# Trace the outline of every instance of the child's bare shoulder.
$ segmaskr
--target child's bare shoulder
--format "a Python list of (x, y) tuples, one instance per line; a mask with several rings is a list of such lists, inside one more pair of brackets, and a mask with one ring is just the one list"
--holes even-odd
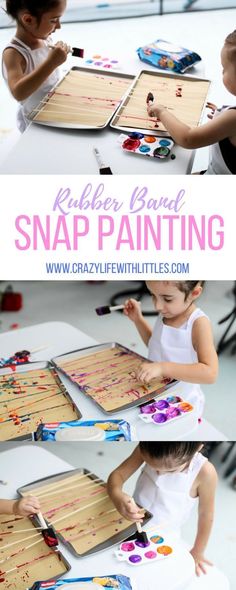
[(206, 461), (203, 465), (199, 473), (198, 480), (199, 485), (203, 485), (205, 486), (212, 485), (216, 485), (217, 480), (218, 478), (216, 470), (212, 463), (210, 461)]

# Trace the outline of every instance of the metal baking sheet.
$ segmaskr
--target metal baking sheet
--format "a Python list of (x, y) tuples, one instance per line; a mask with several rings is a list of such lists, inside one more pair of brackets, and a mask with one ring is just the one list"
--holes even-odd
[[(107, 343), (73, 351), (53, 358), (52, 361), (57, 369), (60, 370), (75, 383), (77, 384), (81, 391), (93, 401), (101, 410), (107, 414), (113, 414), (116, 412), (125, 410), (134, 407), (139, 406), (149, 401), (158, 395), (163, 393), (172, 385), (177, 382), (175, 381), (168, 382), (156, 380), (152, 385), (137, 385), (137, 382), (134, 377), (133, 385), (129, 385), (134, 392), (132, 401), (124, 400), (124, 403), (121, 403), (109, 409), (106, 407), (106, 403), (101, 403), (88, 392), (88, 385), (84, 381), (84, 372), (80, 381), (81, 382), (75, 380), (68, 371), (62, 365), (62, 363), (70, 361), (83, 359), (85, 357), (91, 356), (91, 364), (93, 361), (92, 356), (100, 352), (112, 350), (116, 348), (121, 356), (129, 355), (139, 362), (147, 361), (147, 359), (122, 345), (114, 342)], [(111, 386), (114, 387), (111, 382), (110, 387), (106, 385), (107, 399), (111, 400)], [(103, 371), (102, 380), (106, 378), (105, 371)], [(127, 400), (131, 394), (129, 394), (130, 389), (127, 391)], [(111, 370), (108, 365), (109, 373), (109, 377), (110, 379)], [(137, 391), (138, 387), (140, 390), (139, 394)]]
[[(56, 526), (53, 522), (54, 518), (46, 515), (42, 505), (42, 512), (47, 521), (51, 523), (57, 532), (58, 537), (76, 557), (81, 557), (90, 555), (106, 549), (123, 541), (136, 533), (136, 524), (126, 520), (118, 513), (108, 495), (104, 497), (105, 506), (108, 507), (107, 514), (112, 510), (114, 520), (111, 526), (115, 528), (122, 522), (127, 524), (124, 529), (114, 533), (110, 532), (105, 540), (96, 542), (96, 536), (99, 530), (106, 531), (106, 525), (104, 528), (104, 523), (106, 516), (105, 511), (95, 517), (93, 512), (94, 508), (92, 506), (89, 511), (89, 522), (88, 527), (94, 527), (92, 530), (85, 528), (86, 533), (85, 538), (92, 532), (90, 536), (95, 546), (89, 548), (89, 538), (87, 544), (88, 548), (80, 551), (78, 545), (83, 537), (84, 529), (79, 529), (78, 533), (80, 536), (76, 547), (68, 537), (66, 538), (58, 529), (62, 526), (66, 529), (65, 533), (74, 535), (75, 526), (82, 526), (79, 522), (80, 518), (80, 512), (74, 517), (74, 513), (61, 521), (62, 525)], [(69, 485), (68, 490), (64, 489), (61, 493), (59, 501), (65, 504), (70, 504), (70, 500), (75, 494), (78, 505), (80, 500), (78, 497), (79, 491), (79, 485), (75, 478), (82, 476), (92, 482), (95, 480), (94, 484), (94, 488), (99, 486), (106, 488), (106, 483), (94, 474), (83, 468), (79, 468), (38, 480), (21, 487), (17, 491), (22, 497), (31, 494), (36, 495), (39, 499), (45, 487), (45, 494), (48, 504), (49, 493), (52, 492), (51, 496), (52, 500), (52, 511), (55, 510), (55, 493), (53, 496), (53, 484), (57, 485), (63, 480), (69, 480), (73, 487), (72, 478), (74, 482), (74, 488)], [(144, 525), (149, 521), (152, 515), (149, 511), (145, 511), (145, 516), (143, 520)], [(87, 505), (89, 493), (84, 491), (85, 496), (84, 499)], [(103, 526), (94, 525), (100, 518)], [(38, 526), (37, 517), (33, 517), (34, 524)], [(69, 513), (72, 513), (73, 508), (69, 506)], [(73, 518), (76, 518), (77, 524), (74, 524)], [(92, 496), (96, 498), (93, 492)], [(49, 484), (50, 488), (46, 488)], [(109, 502), (111, 506), (109, 509)]]
[[(76, 420), (82, 417), (80, 410), (72, 399), (65, 386), (62, 382), (54, 364), (46, 361), (27, 363), (16, 367), (16, 370), (12, 371), (11, 368), (0, 369), (0, 394), (1, 392), (1, 377), (9, 377), (9, 395), (11, 396), (10, 400), (6, 399), (3, 399), (3, 391), (0, 397), (0, 441), (9, 440), (32, 440), (33, 432), (31, 420), (27, 418), (30, 416), (24, 412), (24, 407), (20, 408), (21, 403), (20, 400), (22, 399), (19, 393), (11, 395), (10, 389), (13, 384), (13, 380), (25, 373), (29, 376), (32, 371), (49, 370), (53, 378), (60, 389), (61, 392), (72, 408), (74, 416), (70, 416), (70, 420)], [(3, 429), (6, 422), (11, 422), (15, 431), (12, 436), (9, 437), (4, 435)], [(50, 419), (47, 415), (46, 422), (58, 421), (59, 418), (54, 418), (53, 409), (52, 407)], [(42, 418), (41, 414), (42, 410), (39, 410), (38, 424), (35, 424), (35, 432)], [(15, 423), (14, 415), (18, 415), (20, 423), (19, 424)], [(4, 414), (7, 413), (8, 417), (4, 421)], [(59, 407), (55, 404), (54, 408), (56, 411)], [(6, 405), (11, 404), (11, 406), (6, 410)], [(43, 394), (43, 381), (41, 389)], [(13, 417), (9, 415), (14, 413)], [(21, 409), (23, 413), (19, 413)], [(23, 417), (23, 423), (21, 420)]]
[[(138, 97), (136, 94), (136, 99), (140, 100), (140, 111), (137, 119), (147, 118), (146, 109), (146, 100), (148, 92), (152, 92), (156, 101), (165, 105), (165, 97), (155, 89), (155, 83), (161, 79), (163, 84), (163, 95), (166, 90), (165, 89), (164, 84), (168, 85), (168, 81), (172, 80), (180, 86), (186, 82), (190, 82), (196, 85), (203, 82), (206, 86), (205, 98), (202, 100), (202, 104), (199, 108), (198, 122), (189, 122), (184, 120), (176, 109), (176, 102), (173, 108), (169, 107), (174, 114), (184, 122), (191, 125), (197, 124), (200, 122), (204, 105), (211, 82), (207, 79), (199, 78), (195, 77), (170, 73), (156, 72), (146, 70), (142, 70), (136, 77), (130, 89), (129, 94), (125, 96), (113, 117), (109, 126), (115, 129), (128, 132), (132, 132), (136, 131), (150, 135), (159, 136), (166, 136), (170, 137), (168, 131), (159, 129), (158, 124), (156, 128), (154, 127), (155, 121), (151, 121), (150, 126), (140, 125), (131, 126), (126, 126), (119, 123), (119, 120), (122, 114), (125, 109), (133, 99), (133, 96), (140, 82), (140, 80), (143, 75), (147, 75), (153, 79), (153, 83), (150, 83), (150, 86), (146, 92), (140, 94), (140, 89), (138, 92)], [(187, 105), (189, 104), (189, 109), (192, 109), (194, 95), (194, 91), (189, 99)], [(176, 95), (178, 101), (181, 96)], [(177, 110), (179, 105), (182, 103), (177, 103)]]
[[(103, 130), (109, 123), (124, 96), (129, 92), (130, 86), (134, 79), (133, 75), (123, 73), (106, 71), (106, 70), (86, 68), (84, 67), (73, 67), (68, 71), (64, 77), (40, 102), (32, 111), (28, 116), (29, 120), (37, 124), (59, 128), (72, 129)], [(43, 120), (37, 119), (38, 115), (43, 113), (43, 109), (49, 106), (50, 99), (54, 103), (57, 109), (55, 94), (57, 93), (65, 96), (61, 108), (65, 110), (60, 111), (61, 115), (64, 113), (64, 119), (68, 118), (68, 91), (69, 78), (74, 72), (78, 72), (88, 77), (87, 82), (84, 89), (78, 85), (78, 94), (71, 95), (72, 101), (74, 97), (79, 100), (70, 106), (72, 110), (78, 109), (78, 101), (85, 101), (85, 118), (88, 113), (89, 122), (81, 123), (77, 121), (59, 121), (60, 117), (56, 120)], [(101, 97), (98, 91), (99, 96), (86, 97), (86, 92), (89, 92), (88, 85), (88, 81), (92, 76), (98, 78), (108, 80), (124, 80), (124, 87), (119, 93), (119, 87), (114, 100), (108, 99), (107, 92), (104, 92), (104, 97)], [(94, 122), (96, 116), (95, 112), (97, 107), (98, 119), (103, 105), (98, 103), (100, 97), (106, 104), (109, 100), (114, 108), (104, 115), (102, 124)], [(63, 94), (63, 86), (66, 87)]]

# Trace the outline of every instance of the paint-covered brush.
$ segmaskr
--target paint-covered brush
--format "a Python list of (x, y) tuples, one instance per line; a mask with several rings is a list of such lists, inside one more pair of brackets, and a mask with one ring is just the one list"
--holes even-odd
[(55, 532), (53, 527), (48, 525), (47, 524), (43, 517), (42, 513), (38, 512), (37, 514), (38, 520), (42, 529), (41, 531), (44, 538), (46, 544), (50, 547), (54, 547), (58, 545), (58, 540)]
[[(149, 542), (146, 532), (142, 530), (142, 526), (141, 526), (140, 522), (136, 522), (137, 533), (136, 534), (136, 538), (138, 542), (143, 544), (148, 546)], [(131, 505), (136, 506), (136, 504), (133, 498), (130, 499), (130, 504), (133, 504)]]
[(108, 306), (102, 306), (95, 309), (96, 313), (100, 316), (108, 314), (114, 311), (116, 311), (124, 309), (125, 306), (123, 305), (110, 306), (106, 305)]
[[(69, 50), (69, 54), (70, 52), (72, 56), (82, 58), (84, 57), (84, 49), (75, 47), (73, 47)], [(55, 47), (53, 44), (49, 44), (48, 47), (52, 49), (56, 48)]]
[(99, 174), (102, 175), (111, 175), (113, 174), (110, 167), (105, 164), (102, 159), (101, 155), (99, 151), (95, 146), (93, 149), (99, 168)]
[(148, 107), (152, 106), (152, 105), (154, 101), (154, 96), (152, 92), (149, 92), (146, 99), (146, 103)]

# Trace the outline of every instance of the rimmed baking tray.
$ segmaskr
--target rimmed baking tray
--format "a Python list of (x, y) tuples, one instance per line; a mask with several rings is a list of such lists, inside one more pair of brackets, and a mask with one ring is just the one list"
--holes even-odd
[(74, 67), (68, 71), (64, 77), (40, 102), (32, 111), (28, 116), (29, 120), (38, 124), (60, 128), (73, 129), (101, 130), (106, 127), (120, 104), (123, 98), (127, 93), (135, 76), (127, 74), (80, 67)]
[(146, 70), (142, 70), (135, 79), (132, 84), (128, 95), (124, 97), (120, 105), (112, 119), (110, 126), (115, 129), (132, 132), (138, 131), (157, 136), (170, 136), (162, 123), (155, 118), (148, 117), (147, 112), (147, 95), (151, 91), (157, 104), (162, 104), (169, 109), (172, 114), (188, 125), (193, 126), (197, 126), (200, 122), (204, 105), (210, 85), (210, 81), (206, 79), (177, 74), (157, 72)]
[(129, 408), (138, 406), (150, 400), (154, 397), (166, 391), (174, 382), (168, 383), (164, 381), (156, 380), (148, 385), (138, 384), (133, 373), (139, 364), (147, 359), (122, 345), (115, 342), (107, 343), (73, 351), (53, 358), (52, 361), (57, 369), (60, 370), (70, 378), (73, 382), (77, 384), (82, 392), (98, 405), (101, 410), (107, 414), (113, 414), (118, 411), (123, 411)]
[[(53, 364), (46, 361), (26, 363), (18, 367), (13, 371), (9, 368), (0, 370), (0, 441), (11, 440), (23, 440), (27, 439), (32, 440), (32, 433), (37, 430), (38, 425), (43, 421), (49, 422), (73, 420), (80, 419), (82, 415), (79, 409), (69, 394), (61, 380)], [(52, 390), (47, 400), (45, 398), (50, 389)], [(27, 388), (29, 388), (29, 394), (27, 394)], [(50, 407), (50, 400), (52, 400), (52, 404)], [(41, 399), (38, 402), (37, 397)], [(28, 401), (26, 405), (26, 397)]]
[[(33, 584), (39, 579), (43, 578), (45, 583), (51, 579), (58, 579), (66, 573), (70, 571), (71, 567), (67, 560), (57, 548), (49, 548), (46, 544), (41, 533), (35, 530), (31, 519), (27, 518), (20, 518), (13, 515), (0, 515), (0, 527), (1, 531), (0, 548), (2, 561), (1, 564), (1, 586), (2, 590), (24, 590)], [(13, 541), (13, 546), (10, 545)]]
[[(77, 557), (87, 556), (106, 549), (128, 538), (136, 532), (136, 525), (122, 517), (118, 512), (106, 492), (106, 483), (94, 474), (83, 468), (74, 470), (38, 480), (21, 487), (17, 491), (22, 497), (32, 493), (39, 498), (44, 518), (53, 525), (60, 539), (70, 550)], [(153, 515), (147, 510), (142, 523), (146, 524)], [(34, 524), (38, 525), (37, 517), (33, 517)], [(59, 491), (55, 494), (57, 486)], [(79, 538), (73, 539), (77, 534)], [(55, 499), (59, 494), (60, 498)]]

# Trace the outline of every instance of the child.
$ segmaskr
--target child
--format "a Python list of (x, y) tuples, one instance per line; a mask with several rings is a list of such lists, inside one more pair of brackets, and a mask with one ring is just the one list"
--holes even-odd
[(70, 47), (61, 41), (56, 43), (54, 47), (50, 48), (48, 42), (51, 34), (60, 28), (60, 19), (66, 8), (66, 0), (6, 0), (6, 11), (17, 23), (16, 35), (4, 50), (2, 66), (3, 76), (7, 83), (13, 96), (21, 104), (17, 117), (17, 125), (22, 133), (28, 125), (27, 116), (33, 109), (55, 85), (59, 79), (59, 65), (66, 61)]
[(212, 526), (214, 513), (214, 501), (217, 478), (216, 472), (213, 466), (200, 452), (203, 446), (200, 442), (141, 442), (130, 456), (117, 468), (111, 473), (108, 479), (108, 492), (118, 511), (129, 520), (142, 522), (145, 510), (139, 508), (122, 489), (125, 482), (144, 464), (143, 470), (139, 476), (134, 493), (135, 502), (151, 512), (156, 523), (169, 528), (180, 534), (180, 528), (188, 518), (198, 500), (198, 525), (196, 539), (190, 552), (195, 560), (196, 573), (199, 577), (201, 572), (206, 573), (205, 564), (213, 565), (204, 556), (205, 549), (209, 538)]
[(125, 302), (124, 312), (134, 323), (143, 341), (148, 347), (148, 357), (151, 362), (142, 363), (136, 376), (139, 381), (148, 383), (155, 378), (168, 378), (187, 382), (186, 386), (181, 385), (181, 390), (184, 398), (195, 406), (200, 417), (203, 411), (204, 397), (199, 384), (213, 383), (217, 377), (218, 365), (217, 355), (214, 347), (211, 327), (209, 319), (200, 309), (196, 307), (195, 302), (202, 292), (203, 281), (148, 281), (147, 286), (152, 296), (155, 309), (159, 314), (153, 329), (149, 325), (143, 317), (139, 303), (135, 299), (130, 299)]
[(40, 504), (37, 498), (32, 496), (28, 496), (19, 500), (14, 500), (0, 499), (0, 514), (11, 514), (18, 515), (24, 517), (34, 514), (38, 513), (40, 510)]
[[(208, 108), (211, 108), (213, 117), (212, 121), (199, 127), (190, 127), (175, 117), (165, 106), (153, 104), (147, 107), (149, 116), (155, 116), (161, 121), (176, 143), (185, 148), (192, 149), (208, 146), (210, 146), (210, 160), (207, 170), (199, 173), (201, 174), (236, 174), (236, 106), (223, 107), (219, 110), (211, 103), (207, 103)], [(226, 89), (234, 96), (236, 96), (236, 31), (227, 36), (221, 54), (221, 59), (223, 70), (223, 83)]]

